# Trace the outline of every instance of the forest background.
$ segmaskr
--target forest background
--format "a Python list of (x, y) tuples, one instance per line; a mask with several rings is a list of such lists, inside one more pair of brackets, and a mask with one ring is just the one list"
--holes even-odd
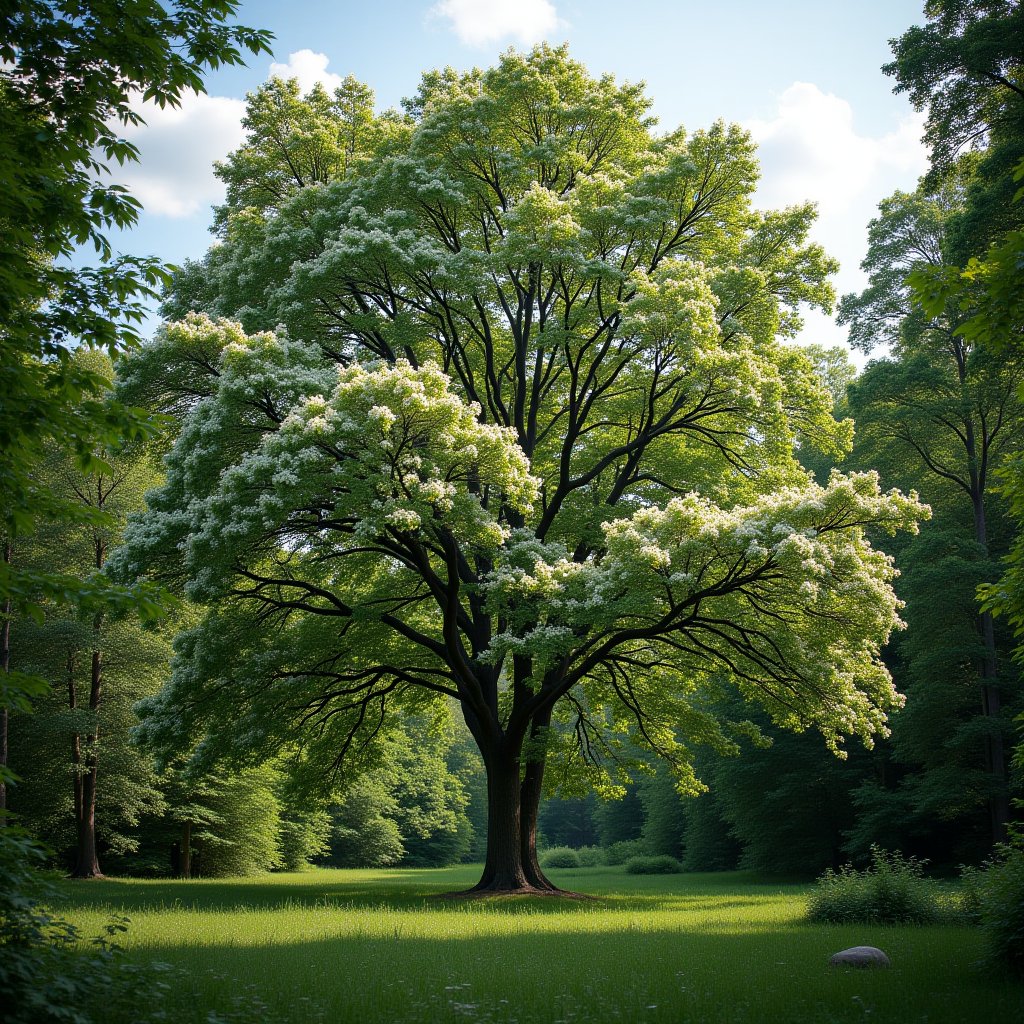
[[(621, 799), (605, 802), (554, 776), (537, 822), (543, 846), (565, 846), (616, 862), (638, 853), (671, 855), (693, 871), (745, 866), (809, 876), (849, 859), (865, 860), (873, 844), (922, 856), (943, 867), (980, 862), (1005, 838), (1019, 791), (1010, 768), (1021, 701), (1012, 617), (1019, 560), (1020, 324), (1010, 298), (995, 290), (1019, 240), (1021, 210), (1014, 173), (1024, 150), (1018, 33), (997, 30), (998, 19), (1020, 19), (1018, 5), (935, 4), (926, 30), (911, 30), (898, 41), (889, 74), (925, 111), (933, 164), (916, 191), (888, 197), (870, 229), (866, 288), (843, 298), (838, 314), (856, 348), (875, 357), (859, 375), (843, 349), (821, 346), (805, 349), (831, 398), (836, 424), (852, 416), (857, 426), (852, 450), (841, 457), (803, 443), (799, 459), (823, 483), (832, 468), (878, 470), (885, 485), (918, 492), (933, 512), (917, 536), (875, 540), (896, 559), (907, 628), (885, 649), (885, 661), (908, 704), (890, 716), (892, 736), (839, 761), (814, 731), (793, 734), (723, 697), (722, 719), (751, 718), (773, 742), (745, 741), (740, 758), (697, 748), (694, 767), (710, 792), (682, 796), (670, 772), (637, 752)], [(154, 436), (142, 417), (107, 403), (106, 384), (116, 368), (107, 355), (83, 352), (69, 359), (68, 411), (79, 447), (68, 451), (57, 428), (10, 477), (29, 481), (29, 501), (7, 503), (5, 562), (4, 670), (9, 680), (45, 679), (47, 689), (5, 711), (5, 761), (22, 777), (8, 801), (26, 827), (53, 848), (53, 862), (83, 876), (107, 873), (237, 874), (322, 860), (339, 865), (441, 864), (482, 859), (487, 820), (482, 768), (465, 728), (411, 715), (392, 726), (369, 768), (316, 799), (292, 775), (286, 755), (236, 772), (186, 763), (190, 750), (156, 760), (135, 741), (139, 701), (157, 695), (165, 681), (173, 636), (197, 613), (186, 604), (156, 624), (138, 624), (122, 607), (140, 603), (139, 592), (124, 591), (120, 608), (103, 603), (101, 570), (147, 490), (159, 484), (169, 433)], [(328, 126), (337, 139), (351, 133), (313, 172), (312, 184), (342, 179), (417, 112), (415, 98), (400, 114), (379, 114), (367, 85), (346, 78), (334, 95), (276, 81), (260, 87), (248, 102), (246, 143), (219, 168), (229, 192), (216, 217), (222, 233), (248, 209), (262, 180), (286, 192), (262, 203), (266, 219), (308, 183), (279, 160)], [(196, 309), (246, 320), (260, 299), (210, 289), (210, 265), (186, 264), (167, 284), (164, 311), (173, 318)], [(29, 354), (41, 372), (71, 351), (60, 340), (96, 327), (61, 319), (53, 349)], [(81, 423), (105, 423), (107, 436), (134, 433), (134, 444), (111, 451)], [(123, 302), (111, 278), (98, 278), (101, 317)], [(40, 326), (16, 309), (4, 321), (13, 338)], [(157, 267), (122, 265), (150, 289), (163, 281)], [(1009, 328), (993, 337), (992, 295), (1009, 313)], [(132, 336), (107, 332), (108, 348), (116, 357)], [(57, 265), (45, 289), (72, 288)], [(19, 426), (7, 426), (6, 453), (16, 453)], [(913, 271), (921, 300), (915, 306), (906, 276)]]

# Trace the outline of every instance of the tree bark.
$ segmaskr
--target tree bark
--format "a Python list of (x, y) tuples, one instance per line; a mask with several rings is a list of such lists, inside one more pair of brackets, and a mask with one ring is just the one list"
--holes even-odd
[(75, 864), (70, 876), (76, 878), (100, 878), (102, 874), (98, 860), (96, 836), (96, 803), (98, 776), (98, 755), (97, 746), (99, 739), (98, 714), (102, 691), (102, 654), (98, 647), (102, 616), (97, 614), (93, 621), (94, 642), (97, 646), (92, 652), (91, 660), (89, 709), (93, 717), (93, 730), (86, 738), (85, 752), (83, 757), (79, 735), (74, 738), (75, 751), (84, 769), (76, 772), (77, 849)]
[[(539, 890), (557, 892), (558, 888), (546, 878), (539, 863), (536, 840), (540, 800), (542, 796), (545, 761), (543, 753), (536, 753), (527, 760), (520, 788), (520, 806), (521, 826), (520, 831), (521, 857), (525, 874), (530, 884)], [(531, 725), (530, 738), (535, 741), (550, 724), (551, 707), (537, 714)]]
[(182, 878), (191, 878), (192, 874), (191, 841), (191, 835), (192, 823), (186, 820), (182, 825), (182, 830), (180, 860), (180, 874)]
[(474, 887), (455, 896), (480, 897), (496, 895), (576, 895), (560, 889), (547, 879), (540, 867), (536, 852), (536, 825), (541, 783), (543, 776), (543, 756), (528, 763), (524, 777), (520, 778), (521, 742), (515, 750), (506, 737), (496, 750), (482, 750), (487, 774), (488, 810), (487, 854), (481, 878)]
[[(92, 732), (87, 736), (83, 757), (77, 733), (74, 742), (84, 771), (76, 770), (77, 849), (75, 865), (71, 873), (72, 878), (103, 878), (98, 859), (96, 836), (96, 801), (98, 777), (99, 710), (101, 705), (103, 681), (102, 632), (104, 617), (99, 611), (93, 616), (90, 673), (89, 709), (92, 717)], [(106, 546), (102, 538), (96, 537), (94, 549), (96, 570), (102, 570), (105, 559)], [(98, 507), (102, 507), (102, 479), (98, 485)], [(72, 681), (72, 699), (74, 690)]]

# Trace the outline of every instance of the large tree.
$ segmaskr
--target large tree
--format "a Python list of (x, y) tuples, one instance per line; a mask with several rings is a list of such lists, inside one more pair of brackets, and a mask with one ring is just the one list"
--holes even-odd
[(637, 749), (650, 748), (673, 763), (681, 786), (694, 788), (689, 745), (731, 746), (731, 725), (707, 711), (699, 691), (733, 686), (784, 727), (817, 727), (836, 748), (848, 734), (870, 741), (900, 700), (877, 654), (897, 620), (890, 561), (866, 542), (863, 528), (911, 529), (923, 510), (913, 497), (880, 493), (874, 475), (833, 476), (825, 488), (812, 484), (793, 454), (800, 438), (840, 453), (850, 438), (805, 356), (778, 340), (797, 329), (800, 301), (828, 306), (830, 260), (806, 239), (811, 207), (759, 214), (749, 206), (758, 171), (749, 137), (734, 126), (653, 136), (641, 88), (591, 77), (561, 49), (539, 47), (478, 76), (427, 75), (397, 153), (347, 168), (345, 178), (300, 189), (274, 214), (246, 218), (210, 256), (212, 289), (184, 301), (283, 329), (254, 335), (198, 312), (169, 326), (125, 368), (125, 393), (183, 417), (166, 481), (114, 560), (123, 578), (150, 574), (206, 606), (204, 621), (179, 637), (173, 679), (147, 714), (147, 738), (170, 749), (199, 741), (198, 758), (257, 756), (301, 735), (304, 760), (327, 767), (368, 753), (392, 714), (458, 705), (487, 767), (488, 854), (477, 892), (552, 892), (538, 864), (534, 836), (546, 765), (554, 760), (612, 791)]
[[(961, 597), (950, 595), (950, 607), (967, 607), (969, 628), (977, 637), (965, 655), (962, 636), (940, 629), (948, 648), (948, 673), (959, 681), (954, 688), (978, 688), (977, 706), (987, 720), (979, 730), (986, 754), (992, 834), (995, 842), (1004, 838), (1009, 806), (1002, 706), (1006, 678), (992, 615), (973, 604), (974, 588), (994, 566), (991, 554), (993, 472), (1020, 451), (1024, 413), (1018, 390), (1024, 378), (1024, 364), (1014, 352), (995, 353), (974, 344), (961, 328), (968, 315), (953, 301), (927, 312), (913, 302), (907, 275), (942, 265), (947, 223), (961, 210), (965, 189), (963, 179), (951, 178), (936, 192), (897, 193), (881, 203), (879, 216), (869, 227), (869, 252), (862, 266), (870, 274), (869, 287), (859, 295), (844, 296), (839, 320), (850, 325), (851, 342), (867, 352), (888, 343), (890, 356), (874, 361), (850, 388), (850, 408), (858, 422), (857, 462), (880, 468), (891, 483), (917, 485), (939, 511), (934, 529), (949, 531), (948, 554), (937, 560), (938, 541), (914, 548), (923, 561), (910, 583), (915, 590), (946, 557), (949, 580), (960, 579)], [(922, 592), (921, 627), (937, 621), (933, 590)], [(922, 700), (928, 702), (934, 665), (920, 676)], [(949, 766), (948, 755), (935, 766), (940, 771)], [(925, 647), (917, 652), (922, 659), (935, 652)], [(969, 576), (962, 568), (973, 562)]]

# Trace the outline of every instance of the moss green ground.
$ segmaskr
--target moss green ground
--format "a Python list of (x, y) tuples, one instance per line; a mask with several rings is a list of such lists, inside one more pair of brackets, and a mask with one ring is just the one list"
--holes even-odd
[[(633, 877), (611, 868), (551, 872), (557, 883), (598, 897), (593, 901), (537, 900), (443, 901), (431, 896), (472, 884), (476, 869), (463, 867), (445, 870), (317, 871), (238, 880), (186, 881), (112, 880), (66, 884), (64, 912), (87, 933), (96, 933), (113, 912), (132, 918), (124, 944), (133, 958), (166, 962), (176, 967), (169, 1016), (177, 1024), (206, 1023), (225, 1016), (284, 1024), (475, 1021), (514, 1024), (623, 1021), (656, 1022), (963, 1022), (1024, 1020), (1024, 984), (977, 967), (982, 949), (975, 929), (956, 927), (822, 926), (804, 921), (806, 887), (763, 882), (744, 874)], [(854, 944), (874, 944), (888, 951), (894, 966), (888, 971), (838, 971), (827, 966), (830, 953)]]

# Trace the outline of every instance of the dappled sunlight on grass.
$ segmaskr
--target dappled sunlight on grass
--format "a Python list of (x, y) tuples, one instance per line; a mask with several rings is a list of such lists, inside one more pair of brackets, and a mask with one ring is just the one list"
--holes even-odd
[[(190, 990), (179, 993), (173, 1017), (182, 1024), (205, 1022), (208, 1011), (230, 1010), (231, 1001), (250, 991), (266, 1004), (265, 1023), (475, 1021), (497, 1024), (550, 1024), (589, 1021), (885, 1021), (972, 1022), (982, 1017), (1012, 1020), (1024, 1013), (1024, 988), (985, 976), (973, 967), (981, 948), (971, 929), (812, 925), (805, 920), (805, 885), (760, 883), (748, 875), (634, 877), (609, 868), (552, 873), (560, 884), (595, 895), (592, 901), (542, 899), (436, 900), (436, 894), (472, 884), (476, 869), (462, 867), (440, 871), (326, 871), (211, 882), (111, 881), (65, 886), (68, 913), (88, 932), (96, 930), (109, 913), (125, 912), (133, 919), (125, 944), (135, 958), (168, 961), (184, 971)], [(845, 973), (828, 968), (828, 955), (843, 947), (863, 943), (882, 946), (894, 960), (891, 971)]]

